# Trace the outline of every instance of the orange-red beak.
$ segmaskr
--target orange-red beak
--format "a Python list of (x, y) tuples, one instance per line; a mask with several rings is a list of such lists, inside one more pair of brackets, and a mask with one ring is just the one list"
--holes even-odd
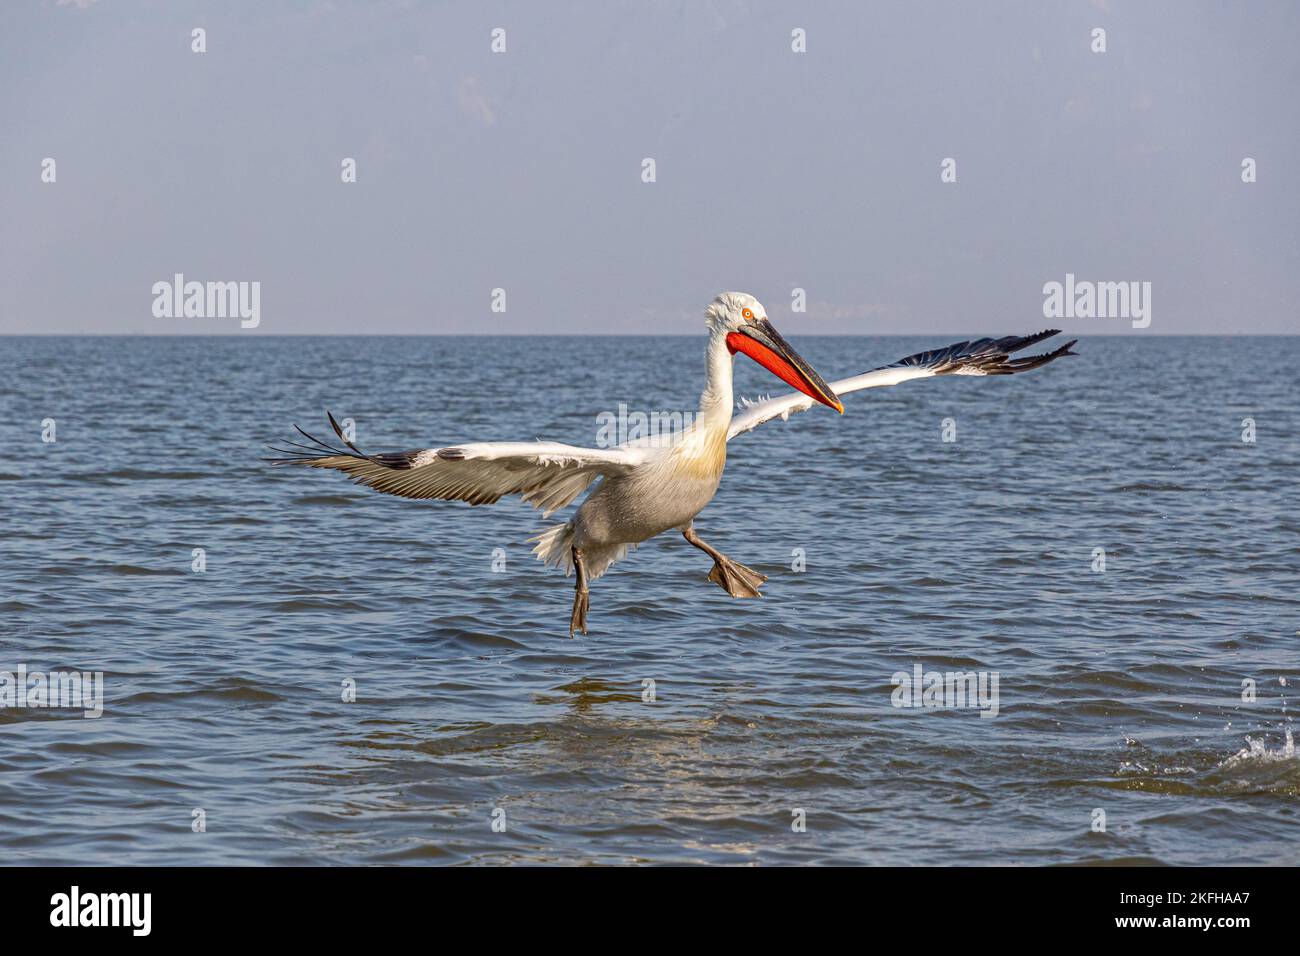
[(778, 377), (816, 401), (843, 413), (843, 405), (832, 389), (780, 335), (767, 319), (755, 319), (737, 331), (728, 333), (726, 340), (729, 350), (734, 354), (738, 352), (744, 353)]

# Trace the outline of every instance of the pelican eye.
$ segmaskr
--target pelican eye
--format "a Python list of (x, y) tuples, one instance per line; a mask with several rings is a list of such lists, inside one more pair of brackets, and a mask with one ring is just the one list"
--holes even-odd
[(750, 309), (744, 308), (742, 311), (742, 315), (744, 319), (749, 320), (754, 320), (754, 315)]

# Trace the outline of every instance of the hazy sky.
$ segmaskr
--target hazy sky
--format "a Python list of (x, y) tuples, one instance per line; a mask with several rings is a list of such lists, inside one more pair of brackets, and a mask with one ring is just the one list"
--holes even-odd
[[(1296, 332), (1300, 291), (1300, 121), (1300, 4), (1255, 2), (710, 2), (167, 2), (7, 0), (0, 9), (0, 329), (6, 332), (331, 333), (589, 332), (700, 333), (704, 305), (723, 288), (754, 292), (789, 333), (1020, 333), (1045, 326), (1043, 284), (1073, 273), (1081, 280), (1151, 282), (1151, 326), (1137, 331), (1124, 319), (1067, 319), (1057, 323), (1079, 333)], [(242, 332), (236, 319), (154, 317), (152, 285), (180, 271), (188, 280), (260, 282), (260, 327)], [(793, 288), (806, 289), (807, 313), (790, 314)], [(207, 53), (190, 52), (194, 27), (206, 29)], [(357, 183), (341, 182), (343, 158), (356, 158)], [(941, 161), (955, 158), (957, 182), (941, 183)], [(1257, 182), (1242, 183), (1243, 158), (1257, 161)], [(1106, 29), (1106, 53), (1091, 51), (1093, 28)], [(506, 313), (490, 311), (495, 287), (506, 289)], [(655, 159), (657, 182), (642, 183), (643, 158)], [(805, 29), (807, 53), (791, 51), (793, 29)], [(44, 158), (56, 160), (56, 182), (41, 182)], [(489, 48), (496, 27), (506, 30), (506, 53)]]

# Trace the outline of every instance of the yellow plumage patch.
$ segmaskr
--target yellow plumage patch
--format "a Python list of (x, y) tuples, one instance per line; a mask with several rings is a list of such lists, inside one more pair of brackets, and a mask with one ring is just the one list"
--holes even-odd
[(725, 429), (710, 429), (698, 432), (674, 448), (675, 472), (680, 475), (701, 480), (715, 480), (720, 477), (725, 467), (727, 437)]

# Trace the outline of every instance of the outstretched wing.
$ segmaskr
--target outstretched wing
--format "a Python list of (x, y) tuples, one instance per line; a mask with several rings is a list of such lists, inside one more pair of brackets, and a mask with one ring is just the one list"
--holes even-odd
[[(1047, 330), (1028, 336), (1010, 336), (959, 342), (944, 348), (917, 353), (891, 364), (860, 375), (830, 383), (837, 396), (864, 389), (893, 385), (912, 379), (944, 375), (1008, 375), (1037, 368), (1065, 355), (1077, 355), (1069, 349), (1078, 341), (1072, 340), (1054, 351), (1037, 355), (1011, 358), (1011, 354), (1058, 334), (1060, 330)], [(748, 403), (731, 421), (728, 440), (776, 417), (787, 418), (792, 413), (806, 410), (814, 404), (812, 399), (800, 393), (791, 393), (754, 403)]]
[(401, 452), (367, 455), (346, 439), (332, 413), (328, 419), (343, 448), (335, 447), (297, 428), (310, 444), (288, 441), (285, 447), (269, 446), (282, 457), (265, 459), (276, 465), (294, 464), (342, 471), (358, 482), (388, 494), (417, 499), (463, 500), (473, 505), (494, 503), (504, 496), (517, 494), (547, 516), (573, 502), (597, 476), (625, 474), (644, 460), (645, 452), (636, 448), (592, 449), (551, 442), (487, 442)]

